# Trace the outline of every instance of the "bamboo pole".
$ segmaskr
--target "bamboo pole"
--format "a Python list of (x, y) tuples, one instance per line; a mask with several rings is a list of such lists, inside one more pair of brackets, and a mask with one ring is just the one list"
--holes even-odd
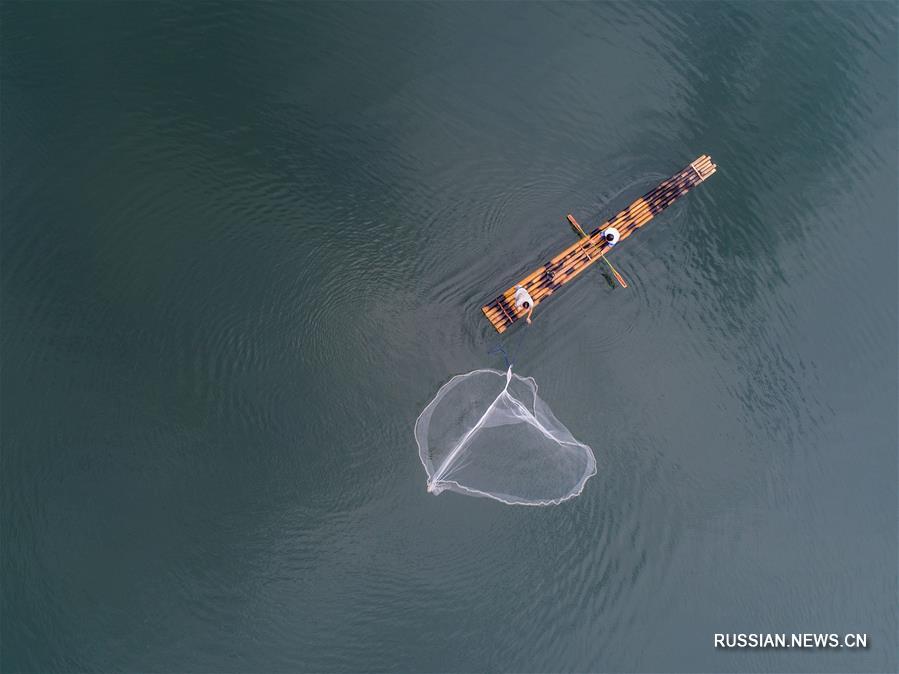
[[(549, 296), (557, 288), (573, 279), (600, 257), (604, 258), (606, 245), (599, 234), (607, 227), (614, 226), (618, 229), (623, 240), (715, 172), (717, 167), (707, 154), (702, 156), (618, 213), (588, 236), (578, 224), (579, 233), (586, 237), (566, 248), (545, 264), (533, 271), (518, 284), (526, 288), (537, 303)], [(513, 323), (517, 318), (510, 318), (502, 304), (502, 300), (509, 302), (514, 295), (514, 286), (505, 291), (481, 309), (496, 327), (504, 315)], [(583, 259), (577, 252), (582, 252), (587, 259)], [(595, 258), (590, 255), (591, 248), (594, 252)], [(545, 278), (552, 273), (552, 279)]]

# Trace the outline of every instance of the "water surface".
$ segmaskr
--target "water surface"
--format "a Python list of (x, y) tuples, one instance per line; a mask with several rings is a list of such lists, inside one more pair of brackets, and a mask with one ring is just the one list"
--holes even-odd
[[(0, 7), (0, 238), (2, 385), (2, 667), (4, 671), (702, 671), (897, 671), (897, 10), (892, 3), (507, 4), (281, 3), (5, 3)], [(600, 469), (579, 498), (555, 509), (514, 508), (452, 494), (429, 496), (411, 431), (417, 414), (451, 375), (502, 363), (487, 352), (499, 339), (478, 310), (482, 303), (572, 240), (565, 213), (592, 227), (704, 152), (720, 171), (613, 253), (630, 289), (611, 289), (597, 268), (541, 306), (517, 349), (518, 372), (536, 377), (542, 396), (574, 435), (595, 448)], [(714, 632), (865, 632), (871, 644), (865, 651), (715, 651)]]

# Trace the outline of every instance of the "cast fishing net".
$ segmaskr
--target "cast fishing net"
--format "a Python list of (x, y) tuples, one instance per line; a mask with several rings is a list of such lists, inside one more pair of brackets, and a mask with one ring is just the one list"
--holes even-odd
[(513, 374), (510, 366), (507, 372), (482, 369), (454, 377), (441, 388), (417, 419), (414, 431), (420, 458), (428, 475), (427, 490), (437, 495), (445, 489), (471, 495), (488, 497), (510, 504), (543, 506), (554, 505), (580, 494), (587, 480), (596, 473), (595, 457), (590, 447), (576, 440), (539, 397), (535, 380)]

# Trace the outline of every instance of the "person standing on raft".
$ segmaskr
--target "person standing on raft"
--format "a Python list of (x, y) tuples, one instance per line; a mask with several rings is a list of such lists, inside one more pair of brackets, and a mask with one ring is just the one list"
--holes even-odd
[(516, 309), (523, 309), (527, 311), (526, 318), (527, 323), (531, 325), (531, 316), (533, 312), (533, 307), (534, 303), (533, 299), (526, 289), (520, 285), (516, 285), (514, 299)]
[(617, 244), (620, 238), (620, 233), (615, 227), (609, 227), (602, 231), (603, 236), (606, 241), (608, 246), (612, 247)]

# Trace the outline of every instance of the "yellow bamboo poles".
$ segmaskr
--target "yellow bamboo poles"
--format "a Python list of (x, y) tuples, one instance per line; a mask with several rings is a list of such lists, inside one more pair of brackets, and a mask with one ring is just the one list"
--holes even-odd
[[(610, 226), (616, 227), (620, 234), (619, 243), (716, 171), (716, 166), (708, 155), (702, 155), (678, 173), (661, 183), (656, 187), (587, 235), (570, 214), (569, 220), (583, 238), (565, 249), (542, 266), (536, 269), (516, 284), (527, 288), (536, 305), (599, 259), (603, 259), (610, 267), (623, 287), (627, 287), (623, 279), (605, 257), (608, 246), (600, 232)], [(482, 311), (497, 331), (502, 333), (525, 313), (516, 309), (513, 301), (515, 289), (514, 285), (482, 307)]]
[[(627, 288), (628, 286), (623, 278), (605, 256), (605, 253), (601, 253), (600, 256), (607, 264), (622, 288)], [(567, 218), (571, 225), (582, 238), (588, 237), (572, 214), (568, 214)]]

